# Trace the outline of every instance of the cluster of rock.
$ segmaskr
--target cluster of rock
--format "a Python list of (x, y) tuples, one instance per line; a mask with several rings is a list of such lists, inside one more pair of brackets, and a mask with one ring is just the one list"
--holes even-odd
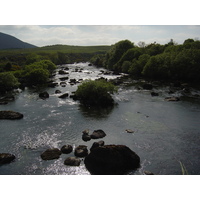
[[(91, 174), (107, 175), (116, 174), (116, 175), (121, 174), (126, 174), (130, 170), (134, 170), (140, 167), (140, 157), (128, 147), (124, 145), (105, 145), (103, 140), (93, 143), (89, 151), (86, 145), (81, 145), (77, 146), (74, 150), (74, 156), (71, 156), (65, 159), (64, 162), (65, 165), (74, 166), (79, 166), (81, 162), (81, 158), (84, 159), (84, 163), (86, 167)], [(61, 154), (68, 154), (73, 151), (73, 147), (70, 145), (65, 145), (60, 149), (56, 148), (48, 149), (41, 154), (41, 158), (44, 160), (50, 160), (59, 158)], [(93, 131), (93, 132), (90, 136), (88, 128), (81, 133), (83, 133), (82, 137), (89, 137), (91, 141), (91, 139), (98, 139), (106, 136), (105, 132), (101, 129)], [(87, 139), (83, 141), (88, 141)]]
[(106, 136), (106, 134), (103, 130), (99, 129), (100, 130), (94, 130), (92, 134), (90, 136), (89, 134), (89, 130), (87, 129), (82, 132), (83, 133), (82, 137), (83, 141), (88, 142), (86, 141), (90, 141), (92, 139), (98, 139), (102, 138)]

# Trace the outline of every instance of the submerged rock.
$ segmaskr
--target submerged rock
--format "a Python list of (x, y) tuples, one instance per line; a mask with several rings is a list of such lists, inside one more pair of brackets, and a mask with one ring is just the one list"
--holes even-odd
[(46, 151), (41, 154), (41, 158), (44, 160), (49, 160), (58, 159), (60, 157), (61, 153), (61, 151), (57, 148), (53, 148), (51, 149), (47, 149)]
[(95, 147), (85, 159), (84, 162), (86, 167), (91, 174), (102, 175), (117, 175), (126, 174), (128, 171), (137, 169), (140, 165), (140, 157), (134, 152), (131, 149), (124, 145), (107, 145), (96, 148)]
[(63, 147), (62, 145), (61, 151), (62, 153), (67, 154), (71, 153), (73, 151), (73, 147), (70, 145), (64, 145)]
[(15, 156), (9, 153), (0, 153), (0, 164), (4, 164), (12, 162), (15, 158)]
[(92, 139), (97, 139), (102, 138), (106, 136), (106, 134), (103, 130), (99, 129), (100, 130), (94, 130), (94, 132), (90, 135)]
[(74, 157), (68, 157), (64, 162), (65, 165), (75, 166), (79, 166), (81, 162), (82, 161), (78, 158)]
[(11, 119), (9, 120), (19, 119), (23, 118), (23, 114), (19, 113), (20, 112), (8, 111), (0, 111), (0, 119)]
[(74, 155), (78, 157), (84, 157), (88, 155), (88, 151), (87, 146), (83, 145), (79, 145), (79, 146), (75, 148), (75, 150)]

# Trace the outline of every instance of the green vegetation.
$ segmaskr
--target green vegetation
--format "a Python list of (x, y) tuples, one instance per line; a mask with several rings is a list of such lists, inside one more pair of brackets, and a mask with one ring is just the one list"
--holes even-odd
[(113, 105), (114, 101), (111, 95), (114, 92), (116, 92), (116, 87), (111, 83), (103, 79), (98, 79), (100, 80), (88, 80), (79, 85), (77, 90), (75, 94), (80, 101), (82, 103), (85, 105), (95, 106), (99, 105), (100, 106), (108, 106)]
[(19, 86), (19, 83), (16, 77), (10, 72), (2, 72), (4, 73), (0, 73), (0, 92), (1, 92), (15, 88)]
[(153, 80), (181, 81), (192, 82), (200, 82), (200, 40), (186, 39), (182, 45), (177, 44), (171, 39), (169, 43), (162, 45), (155, 43), (147, 45), (143, 42), (140, 42), (137, 46), (127, 40), (120, 41), (111, 47), (111, 48), (104, 56), (91, 58), (91, 62), (96, 65), (107, 68), (107, 69), (115, 71), (119, 73), (122, 72), (129, 74), (135, 78), (140, 77)]
[(181, 167), (182, 175), (189, 175), (187, 170), (183, 163), (180, 161), (179, 162)]

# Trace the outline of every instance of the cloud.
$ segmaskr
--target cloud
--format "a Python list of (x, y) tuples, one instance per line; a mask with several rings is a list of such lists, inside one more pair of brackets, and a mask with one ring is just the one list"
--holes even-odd
[(200, 26), (180, 26), (150, 25), (0, 25), (0, 32), (6, 33), (14, 36), (21, 40), (38, 46), (42, 46), (58, 44), (77, 45), (109, 45), (114, 44), (119, 41), (127, 39), (136, 44), (140, 41), (143, 41), (147, 44), (151, 43), (155, 41), (158, 43), (164, 44), (168, 42), (172, 39), (178, 43), (182, 43), (186, 39), (191, 38), (195, 38), (199, 37), (200, 30)]

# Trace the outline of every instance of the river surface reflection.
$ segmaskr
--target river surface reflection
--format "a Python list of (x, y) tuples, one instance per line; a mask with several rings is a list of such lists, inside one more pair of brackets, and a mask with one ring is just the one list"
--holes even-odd
[[(89, 129), (91, 133), (93, 130), (100, 129), (104, 130), (107, 135), (104, 139), (105, 144), (122, 144), (126, 145), (138, 154), (141, 159), (141, 167), (137, 171), (129, 174), (144, 174), (144, 171), (150, 171), (156, 174), (181, 174), (180, 160), (184, 164), (190, 174), (200, 174), (200, 125), (199, 121), (200, 115), (200, 100), (193, 98), (187, 98), (177, 102), (168, 102), (164, 100), (166, 95), (165, 88), (160, 87), (156, 89), (160, 96), (152, 97), (149, 91), (139, 90), (134, 86), (119, 86), (118, 93), (114, 95), (115, 102), (118, 103), (114, 107), (102, 110), (87, 108), (80, 105), (78, 101), (74, 101), (70, 98), (62, 99), (58, 98), (60, 94), (55, 94), (55, 90), (59, 89), (63, 93), (71, 93), (76, 90), (78, 84), (70, 84), (69, 80), (74, 78), (81, 81), (87, 79), (94, 79), (102, 77), (112, 79), (118, 77), (113, 75), (103, 75), (101, 69), (90, 66), (86, 63), (78, 63), (69, 65), (60, 66), (60, 68), (68, 67), (67, 74), (63, 75), (56, 73), (55, 80), (60, 85), (55, 88), (41, 88), (39, 91), (35, 89), (27, 89), (16, 94), (16, 100), (6, 105), (0, 105), (0, 110), (12, 110), (20, 112), (24, 114), (24, 119), (15, 121), (3, 120), (0, 121), (0, 152), (7, 152), (12, 153), (17, 156), (15, 162), (0, 166), (0, 174), (36, 174), (40, 175), (45, 174), (81, 174), (86, 175), (90, 174), (85, 167), (83, 161), (79, 167), (64, 166), (64, 160), (69, 156), (74, 156), (72, 152), (70, 155), (62, 154), (58, 160), (42, 161), (39, 155), (48, 148), (54, 147), (59, 148), (66, 144), (71, 144), (74, 148), (79, 145), (87, 145), (89, 149), (94, 141), (84, 142), (82, 139), (82, 130)], [(46, 90), (50, 94), (50, 98), (43, 100), (38, 97), (38, 92)], [(60, 83), (60, 77), (69, 76), (64, 88)], [(127, 133), (125, 129), (132, 129), (135, 133)]]

